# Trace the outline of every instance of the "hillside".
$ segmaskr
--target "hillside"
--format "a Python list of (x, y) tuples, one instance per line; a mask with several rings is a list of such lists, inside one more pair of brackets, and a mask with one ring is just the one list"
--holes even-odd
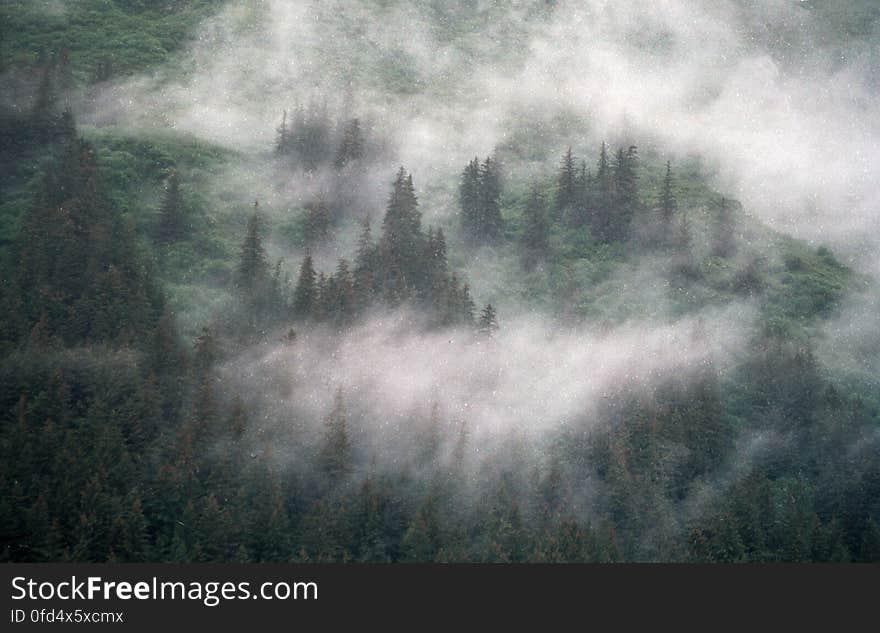
[[(854, 187), (836, 199), (838, 162), (812, 177), (776, 169), (787, 162), (761, 136), (761, 156), (739, 150), (763, 123), (729, 136), (741, 114), (723, 109), (728, 87), (711, 83), (701, 93), (688, 78), (688, 108), (628, 104), (613, 76), (608, 91), (586, 94), (580, 79), (554, 67), (571, 63), (570, 51), (551, 42), (568, 37), (567, 4), (518, 2), (512, 7), (423, 3), (330, 4), (308, 9), (268, 3), (83, 1), (74, 3), (8, 3), (1, 8), (0, 70), (12, 88), (0, 105), (0, 255), (2, 259), (0, 417), (0, 557), (5, 561), (345, 562), (880, 561), (880, 325), (871, 312), (880, 284), (842, 232), (867, 198)], [(773, 8), (800, 47), (870, 56), (878, 18), (868, 2)], [(591, 43), (621, 75), (638, 62), (677, 71), (687, 34), (669, 31), (635, 42)], [(782, 77), (798, 61), (785, 42), (736, 34), (745, 64), (757, 49)], [(651, 30), (668, 16), (633, 10), (617, 15), (573, 13), (607, 39), (646, 19)], [(395, 40), (398, 25), (429, 34), (431, 51)], [(757, 12), (734, 1), (723, 8), (756, 32)], [(693, 137), (714, 121), (721, 149)], [(509, 77), (540, 87), (536, 101)], [(707, 29), (719, 17), (697, 3)], [(242, 58), (257, 43), (267, 58)], [(853, 205), (826, 210), (827, 199)]]

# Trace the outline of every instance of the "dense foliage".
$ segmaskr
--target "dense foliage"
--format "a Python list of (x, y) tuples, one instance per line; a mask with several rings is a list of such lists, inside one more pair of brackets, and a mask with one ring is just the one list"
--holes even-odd
[[(65, 93), (108, 54), (122, 73), (153, 63), (185, 39), (191, 21), (213, 3), (113, 2), (111, 12), (84, 2), (50, 24), (78, 46), (28, 61), (29, 38), (45, 37), (23, 8), (3, 7), (0, 20), (14, 19), (22, 35), (3, 44), (3, 61), (30, 65), (38, 79), (30, 110), (2, 113), (3, 206), (0, 356), (0, 561), (482, 561), (487, 562), (744, 561), (880, 561), (880, 462), (877, 394), (843, 384), (816, 359), (817, 326), (833, 315), (857, 277), (828, 251), (771, 233), (745, 217), (739, 204), (708, 190), (697, 175), (679, 175), (669, 161), (641, 158), (636, 145), (599, 145), (589, 160), (566, 148), (550, 177), (516, 181), (505, 174), (502, 153), (467, 163), (453, 184), (456, 218), (444, 226), (425, 226), (413, 176), (402, 167), (388, 178), (385, 211), (376, 230), (349, 202), (384, 156), (386, 144), (354, 115), (332, 122), (324, 104), (285, 112), (274, 150), (258, 157), (268, 173), (325, 178), (326, 190), (302, 204), (293, 231), (305, 251), (293, 277), (270, 254), (269, 238), (288, 227), (256, 203), (217, 219), (216, 198), (199, 176), (225, 160), (224, 152), (185, 140), (78, 133)], [(759, 324), (724, 375), (711, 360), (638, 390), (622, 385), (589, 413), (552, 432), (538, 450), (527, 450), (513, 437), (492, 456), (478, 456), (466, 421), (444, 419), (442, 388), (402, 430), (409, 450), (389, 465), (378, 463), (344, 385), (334, 387), (317, 436), (296, 432), (300, 412), (278, 412), (284, 386), (246, 393), (227, 364), (267, 341), (295, 349), (305, 331), (345, 338), (370, 317), (411, 310), (423, 332), (456, 331), (473, 345), (496, 345), (506, 314), (493, 302), (476, 304), (461, 261), (487, 248), (512, 257), (517, 287), (535, 305), (550, 305), (558, 324), (608, 321), (627, 293), (614, 285), (614, 274), (649, 260), (656, 266), (676, 316), (745, 299), (757, 306)], [(318, 270), (313, 255), (348, 220), (361, 226), (355, 249), (331, 270)], [(71, 33), (82, 28), (95, 35), (103, 28), (124, 29), (141, 43), (117, 54)], [(179, 313), (201, 299), (196, 287), (222, 297), (203, 311), (195, 337)], [(276, 458), (282, 432), (292, 437), (294, 460)], [(688, 216), (700, 194), (707, 212)]]

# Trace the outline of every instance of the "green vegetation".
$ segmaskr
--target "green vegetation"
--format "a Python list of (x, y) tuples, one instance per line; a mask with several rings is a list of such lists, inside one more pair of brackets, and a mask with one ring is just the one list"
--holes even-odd
[[(676, 162), (634, 144), (586, 143), (590, 122), (571, 115), (514, 115), (506, 141), (489, 156), (463, 162), (460, 173), (418, 184), (404, 166), (374, 182), (392, 144), (350, 112), (338, 120), (318, 101), (283, 114), (273, 152), (235, 152), (180, 133), (77, 126), (65, 96), (71, 76), (81, 85), (165, 63), (220, 2), (83, 1), (71, 3), (8, 3), (1, 8), (3, 69), (35, 77), (26, 107), (0, 112), (0, 510), (0, 561), (353, 562), (879, 561), (880, 557), (880, 398), (875, 384), (854, 379), (818, 359), (816, 349), (848, 299), (873, 283), (841, 263), (831, 251), (772, 231), (711, 187), (697, 158)], [(551, 399), (579, 405), (547, 421), (519, 413), (498, 384), (513, 373), (526, 400), (578, 346), (580, 338), (592, 344), (583, 375), (555, 390)], [(613, 337), (630, 327), (634, 339), (683, 322), (690, 332), (676, 343), (684, 360), (671, 371), (645, 357), (615, 374), (603, 366), (619, 355), (639, 356)], [(400, 51), (372, 79), (385, 90), (408, 95), (423, 89), (417, 64)], [(467, 40), (471, 26), (490, 22), (496, 8), (454, 19), (455, 10), (435, 2), (438, 38)], [(751, 316), (723, 319), (732, 350), (713, 358), (704, 320), (726, 310)], [(570, 332), (570, 346), (537, 367), (522, 350), (526, 343), (552, 350), (550, 334)], [(440, 379), (374, 350), (417, 347), (416, 358), (442, 366)], [(611, 377), (586, 405), (564, 389), (606, 371)], [(362, 191), (382, 187), (386, 203), (377, 222), (364, 217)], [(477, 408), (486, 405), (518, 417), (514, 426), (479, 425)], [(340, 367), (349, 345), (368, 380), (359, 384)], [(413, 404), (405, 398), (419, 381), (431, 382), (431, 396)], [(393, 395), (369, 391), (384, 371), (396, 381)], [(541, 321), (544, 334), (510, 325), (522, 315)], [(407, 332), (385, 329), (404, 314)]]
[(71, 2), (15, 0), (0, 5), (0, 72), (34, 64), (41, 52), (68, 53), (75, 77), (81, 84), (142, 71), (167, 61), (170, 55), (189, 41), (197, 24), (224, 4), (223, 0), (75, 0)]

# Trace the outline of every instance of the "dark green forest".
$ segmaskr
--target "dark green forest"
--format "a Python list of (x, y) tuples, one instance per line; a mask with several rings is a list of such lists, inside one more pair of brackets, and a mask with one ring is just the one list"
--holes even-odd
[[(101, 119), (104, 90), (161, 67), (174, 75), (201, 72), (187, 61), (199, 25), (224, 11), (225, 2), (81, 1), (56, 11), (31, 2), (7, 2), (0, 10), (0, 71), (9, 87), (0, 104), (0, 561), (129, 562), (880, 562), (880, 387), (868, 369), (832, 340), (853, 299), (876, 291), (878, 282), (831, 245), (791, 236), (752, 213), (735, 189), (722, 189), (701, 157), (667, 151), (652, 136), (610, 129), (570, 113), (505, 121), (505, 137), (474, 156), (451, 153), (446, 171), (410, 161), (396, 122), (328, 83), (296, 89), (285, 105), (256, 120), (258, 148), (238, 148), (172, 126), (142, 128)], [(463, 42), (464, 33), (492, 22), (491, 16), (425, 3), (442, 41)], [(877, 17), (854, 2), (849, 13), (824, 17), (837, 29), (825, 44), (836, 47), (866, 35), (856, 28)], [(384, 58), (388, 90), (404, 97), (427, 89), (406, 62)], [(859, 347), (865, 356), (880, 355), (879, 332), (870, 331)], [(548, 2), (528, 18), (548, 20)]]

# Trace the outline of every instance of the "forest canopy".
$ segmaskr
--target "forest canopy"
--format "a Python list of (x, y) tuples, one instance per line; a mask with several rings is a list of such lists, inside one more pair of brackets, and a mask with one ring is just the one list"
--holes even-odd
[[(0, 69), (9, 88), (0, 105), (0, 561), (184, 562), (847, 562), (880, 560), (880, 287), (872, 258), (877, 199), (870, 142), (879, 139), (876, 93), (877, 16), (859, 3), (682, 4), (713, 42), (703, 42), (669, 11), (639, 3), (613, 14), (571, 3), (257, 3), (87, 0), (75, 3), (12, 2), (1, 8)], [(857, 88), (848, 97), (820, 94), (811, 106), (798, 105), (804, 76), (836, 91), (843, 72)], [(839, 132), (866, 163), (847, 164), (825, 140)], [(789, 42), (755, 26), (770, 18)], [(779, 100), (788, 104), (792, 127), (777, 120)], [(649, 78), (665, 70), (668, 87)]]

